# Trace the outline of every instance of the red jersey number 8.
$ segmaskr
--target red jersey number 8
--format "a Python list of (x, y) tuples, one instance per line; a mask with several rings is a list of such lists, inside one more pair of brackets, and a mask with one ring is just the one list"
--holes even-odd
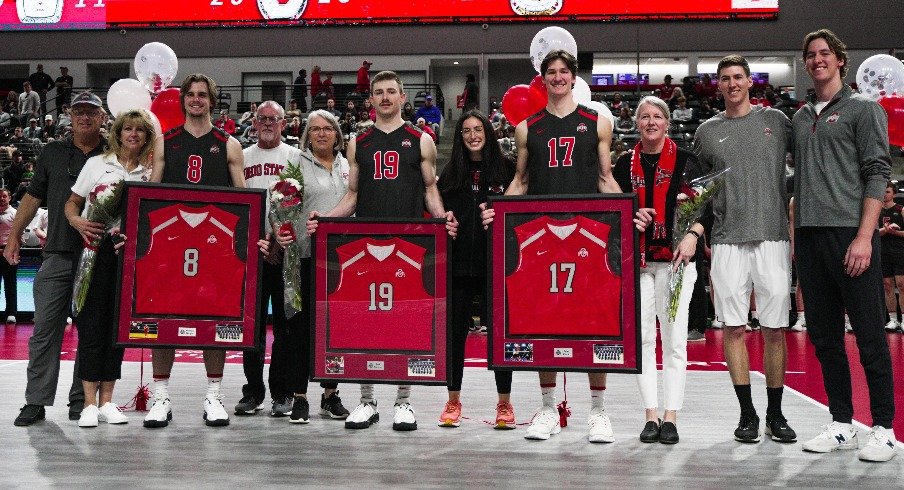
[(192, 183), (196, 183), (200, 182), (202, 174), (202, 167), (203, 161), (201, 157), (197, 155), (190, 155), (188, 158), (187, 172), (186, 177), (188, 181)]

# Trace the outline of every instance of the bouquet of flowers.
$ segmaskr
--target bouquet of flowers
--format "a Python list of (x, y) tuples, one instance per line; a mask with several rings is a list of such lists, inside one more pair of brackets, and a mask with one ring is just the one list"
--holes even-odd
[[(723, 186), (726, 173), (730, 171), (730, 167), (701, 177), (688, 182), (689, 189), (678, 195), (678, 202), (673, 229), (672, 251), (677, 252), (678, 245), (696, 221), (700, 219), (706, 206)], [(673, 323), (677, 315), (682, 287), (685, 264), (682, 260), (670, 273), (669, 278), (668, 321)]]
[(293, 242), (288, 245), (283, 263), (284, 291), (284, 306), (286, 317), (290, 318), (302, 310), (302, 301), (300, 285), (301, 278), (300, 265), (300, 251), (298, 245), (295, 241), (296, 233), (293, 223), (297, 222), (301, 216), (303, 196), (303, 178), (299, 164), (288, 162), (283, 172), (279, 174), (279, 179), (275, 181), (269, 186), (270, 220), (274, 225), (279, 225), (278, 229), (280, 233), (288, 231), (292, 236)]
[(122, 182), (108, 184), (97, 184), (88, 195), (88, 220), (105, 225), (105, 233), (90, 242), (86, 242), (80, 258), (73, 289), (72, 304), (73, 313), (77, 315), (82, 309), (86, 301), (96, 261), (97, 252), (101, 242), (104, 237), (118, 220), (121, 214), (121, 204), (123, 188)]

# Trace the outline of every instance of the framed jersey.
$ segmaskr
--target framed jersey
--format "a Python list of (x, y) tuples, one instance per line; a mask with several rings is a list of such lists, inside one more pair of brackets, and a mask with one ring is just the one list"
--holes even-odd
[(264, 190), (126, 182), (124, 197), (126, 204), (122, 227), (128, 239), (120, 256), (120, 294), (117, 300), (118, 316), (117, 345), (125, 347), (169, 347), (240, 350), (257, 348), (255, 331), (258, 327), (261, 262), (256, 243), (264, 232)]
[(448, 245), (444, 219), (403, 220), (379, 220), (351, 218), (321, 218), (313, 238), (312, 297), (308, 299), (312, 312), (312, 378), (316, 381), (355, 381), (372, 383), (446, 385), (446, 263)]
[(639, 258), (633, 218), (638, 206), (635, 194), (490, 197), (489, 202), (496, 212), (488, 243), (490, 260), (488, 277), (489, 341), (488, 361), (490, 369), (640, 373), (640, 340), (639, 301), (634, 293), (639, 289)]

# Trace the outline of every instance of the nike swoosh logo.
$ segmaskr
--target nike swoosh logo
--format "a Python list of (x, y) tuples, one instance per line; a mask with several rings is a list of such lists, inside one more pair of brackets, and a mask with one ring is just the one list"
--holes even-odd
[(360, 276), (366, 274), (366, 271), (361, 271), (357, 272), (357, 275)]
[(720, 144), (721, 143), (730, 138), (730, 136), (726, 136), (725, 138), (719, 139)]
[(168, 236), (167, 239), (171, 241), (172, 240), (176, 239), (178, 237), (172, 236)]
[(537, 255), (542, 255), (548, 252), (548, 250), (543, 250), (545, 251), (539, 251), (538, 250)]

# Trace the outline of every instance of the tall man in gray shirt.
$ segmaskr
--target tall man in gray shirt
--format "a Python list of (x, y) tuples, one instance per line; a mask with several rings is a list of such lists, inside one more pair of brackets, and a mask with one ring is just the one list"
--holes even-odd
[(799, 266), (801, 285), (805, 291), (804, 306), (808, 321), (808, 334), (820, 362), (832, 420), (819, 435), (803, 444), (803, 450), (822, 453), (842, 449), (858, 449), (857, 432), (851, 424), (853, 411), (850, 370), (845, 348), (844, 313), (848, 312), (868, 385), (873, 426), (859, 452), (859, 459), (869, 461), (887, 461), (895, 456), (895, 438), (891, 427), (895, 410), (891, 360), (884, 328), (884, 303), (881, 268), (879, 262), (879, 235), (876, 229), (886, 183), (890, 172), (890, 161), (886, 113), (877, 103), (853, 92), (842, 80), (847, 70), (846, 46), (833, 32), (823, 29), (805, 36), (802, 54), (806, 69), (814, 84), (815, 92), (793, 118), (796, 170), (795, 187), (795, 253)]
[(725, 184), (713, 200), (712, 263), (711, 276), (717, 318), (726, 323), (723, 345), (731, 379), (742, 410), (734, 439), (743, 442), (759, 442), (761, 438), (758, 416), (752, 401), (749, 370), (749, 357), (744, 340), (751, 293), (755, 291), (765, 345), (763, 361), (767, 384), (766, 434), (780, 442), (795, 442), (796, 435), (782, 414), (781, 405), (787, 354), (783, 328), (787, 327), (790, 302), (790, 250), (785, 191), (785, 160), (791, 146), (791, 123), (784, 114), (771, 108), (753, 107), (749, 101), (749, 90), (752, 85), (749, 66), (743, 56), (731, 55), (722, 59), (718, 66), (718, 87), (725, 100), (726, 110), (703, 123), (696, 132), (694, 148), (704, 173), (732, 168), (725, 176)]

